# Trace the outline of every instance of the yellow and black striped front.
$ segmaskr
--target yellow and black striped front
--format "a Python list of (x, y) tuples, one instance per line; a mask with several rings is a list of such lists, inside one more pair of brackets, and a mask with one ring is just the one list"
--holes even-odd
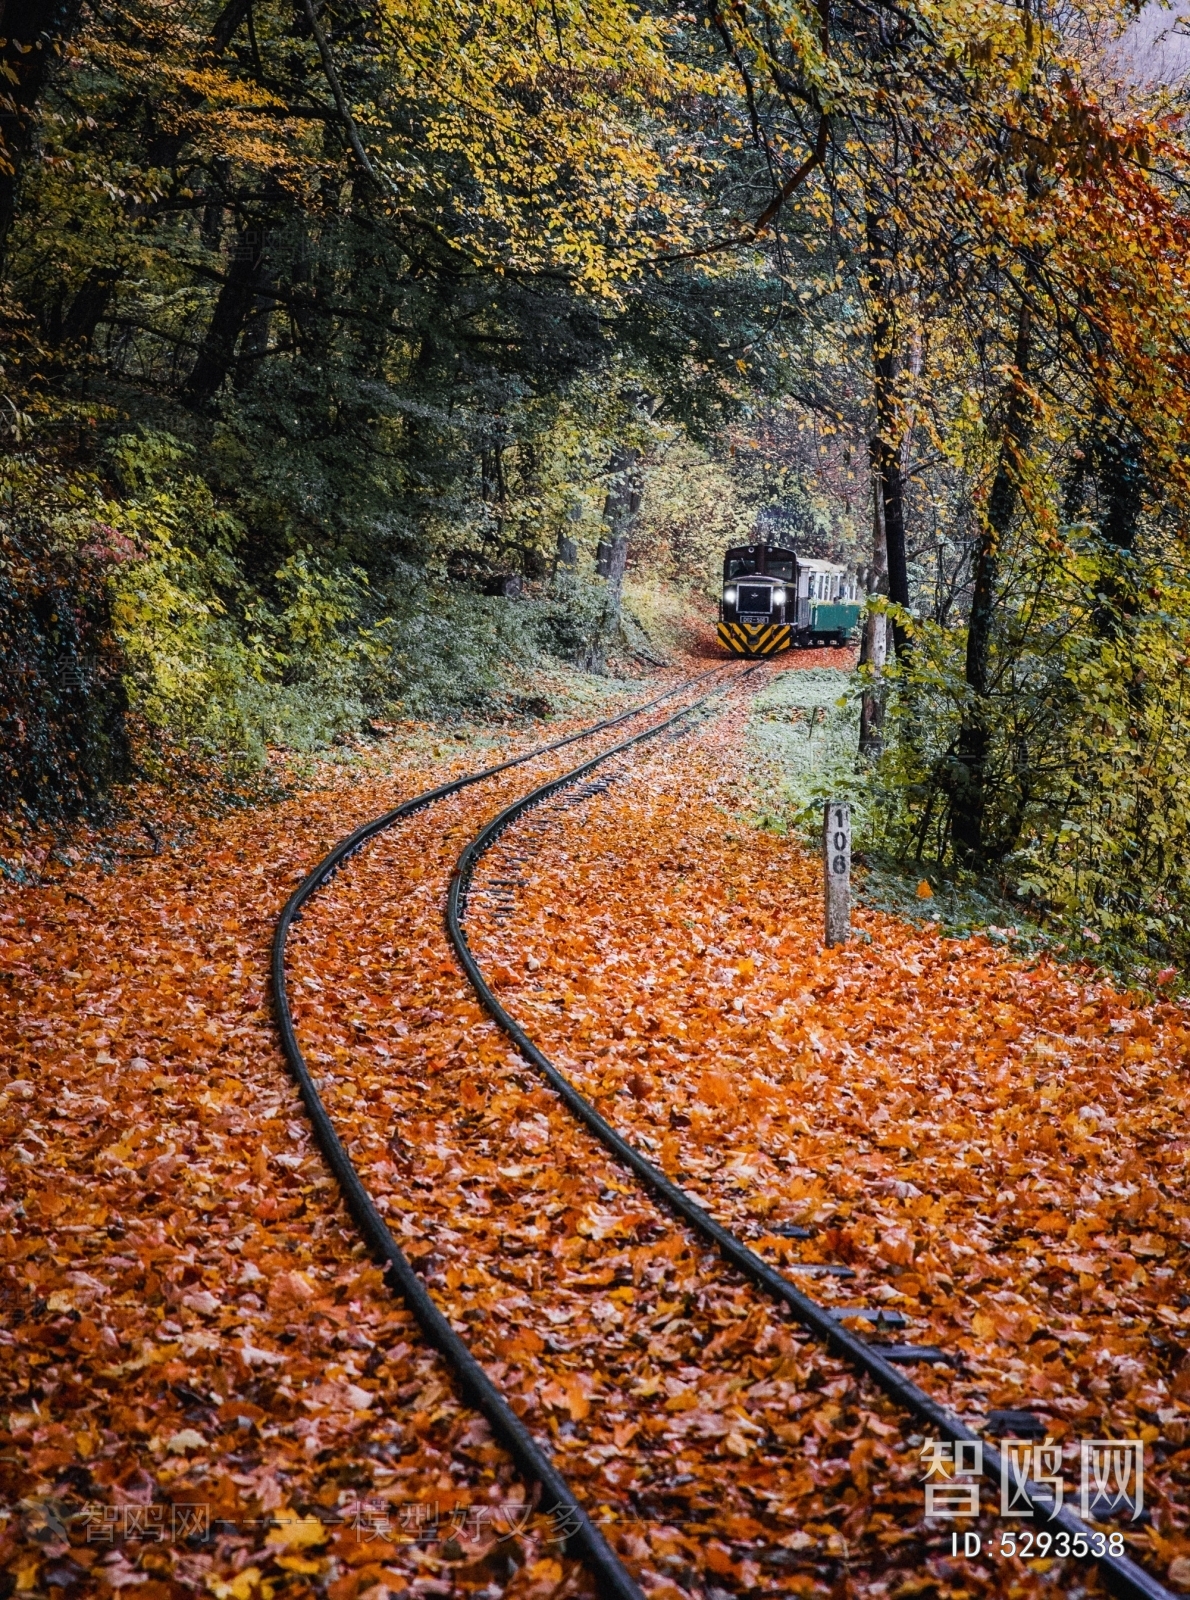
[(757, 624), (731, 623), (721, 621), (718, 625), (718, 636), (721, 643), (735, 655), (758, 657), (771, 656), (791, 647), (791, 626), (787, 624), (776, 624), (762, 623)]

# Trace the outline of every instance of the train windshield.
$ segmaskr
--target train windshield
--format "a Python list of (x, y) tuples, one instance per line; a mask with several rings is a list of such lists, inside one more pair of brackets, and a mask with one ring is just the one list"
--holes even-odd
[(752, 575), (760, 572), (759, 553), (754, 547), (728, 549), (724, 561), (724, 582), (743, 576)]
[(774, 549), (763, 546), (731, 548), (726, 552), (724, 562), (724, 581), (728, 582), (743, 576), (766, 575), (784, 582), (792, 582), (795, 576), (796, 556), (792, 551)]

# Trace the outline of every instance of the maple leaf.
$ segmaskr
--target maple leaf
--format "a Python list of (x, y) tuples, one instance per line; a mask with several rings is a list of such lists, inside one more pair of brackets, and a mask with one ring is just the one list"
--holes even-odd
[(283, 1509), (274, 1513), (273, 1523), (266, 1536), (266, 1544), (285, 1551), (298, 1550), (320, 1545), (326, 1542), (329, 1536), (326, 1529), (317, 1517), (305, 1516)]

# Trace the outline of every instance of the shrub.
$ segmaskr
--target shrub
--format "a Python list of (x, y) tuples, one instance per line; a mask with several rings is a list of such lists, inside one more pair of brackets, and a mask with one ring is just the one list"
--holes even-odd
[(130, 756), (125, 722), (126, 700), (120, 653), (113, 633), (108, 576), (133, 553), (114, 530), (80, 515), (61, 482), (34, 463), (9, 457), (0, 473), (0, 811), (47, 819), (71, 815), (92, 806), (111, 783), (128, 775)]

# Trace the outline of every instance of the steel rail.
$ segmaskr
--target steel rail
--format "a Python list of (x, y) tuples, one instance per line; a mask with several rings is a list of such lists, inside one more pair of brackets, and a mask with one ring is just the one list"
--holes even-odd
[[(455, 1372), (464, 1399), (483, 1415), (521, 1472), (542, 1487), (542, 1508), (565, 1529), (565, 1547), (584, 1561), (606, 1600), (645, 1600), (644, 1594), (593, 1523), (540, 1444), (510, 1406), (432, 1298), (424, 1282), (399, 1247), (351, 1159), (325, 1107), (297, 1039), (286, 983), (286, 947), (289, 933), (305, 905), (366, 842), (403, 819), (470, 786), (644, 714), (683, 690), (692, 688), (723, 669), (718, 667), (682, 682), (647, 703), (487, 769), (461, 777), (414, 797), (353, 831), (319, 862), (290, 896), (276, 923), (270, 957), (273, 1001), (282, 1047), (323, 1157), (340, 1188), (349, 1212), (374, 1257), (384, 1264), (385, 1281), (404, 1299), (428, 1343), (448, 1360)], [(651, 736), (704, 703), (705, 696), (636, 738)]]
[[(407, 817), (439, 800), (533, 760), (594, 736), (646, 713), (683, 690), (694, 687), (724, 669), (716, 667), (676, 685), (652, 700), (554, 741), (488, 768), (466, 775), (412, 798), (360, 827), (344, 838), (312, 871), (290, 898), (279, 919), (273, 946), (284, 924), (285, 933), (306, 900), (333, 877), (339, 867), (372, 838)], [(274, 961), (274, 979), (278, 970)]]
[[(790, 1310), (792, 1316), (836, 1354), (870, 1377), (889, 1397), (954, 1444), (980, 1444), (983, 1477), (1000, 1486), (1003, 1464), (1000, 1452), (886, 1360), (878, 1350), (841, 1325), (828, 1308), (811, 1299), (722, 1224), (615, 1129), (547, 1057), (499, 1001), (469, 947), (463, 925), (471, 879), (478, 862), (502, 834), (527, 811), (580, 780), (605, 761), (660, 731), (667, 723), (600, 754), (566, 774), (545, 783), (502, 810), (462, 851), (452, 876), (445, 915), (449, 937), (480, 1000), (526, 1061), (538, 1070), (568, 1108), (636, 1178), (674, 1212), (715, 1245), (726, 1260)], [(1173, 1594), (1128, 1557), (1106, 1553), (1086, 1557), (1096, 1562), (1111, 1591), (1126, 1600), (1174, 1600)], [(1021, 1488), (1049, 1525), (1086, 1541), (1107, 1539), (1064, 1504), (1057, 1508), (1050, 1488), (1028, 1479)]]

